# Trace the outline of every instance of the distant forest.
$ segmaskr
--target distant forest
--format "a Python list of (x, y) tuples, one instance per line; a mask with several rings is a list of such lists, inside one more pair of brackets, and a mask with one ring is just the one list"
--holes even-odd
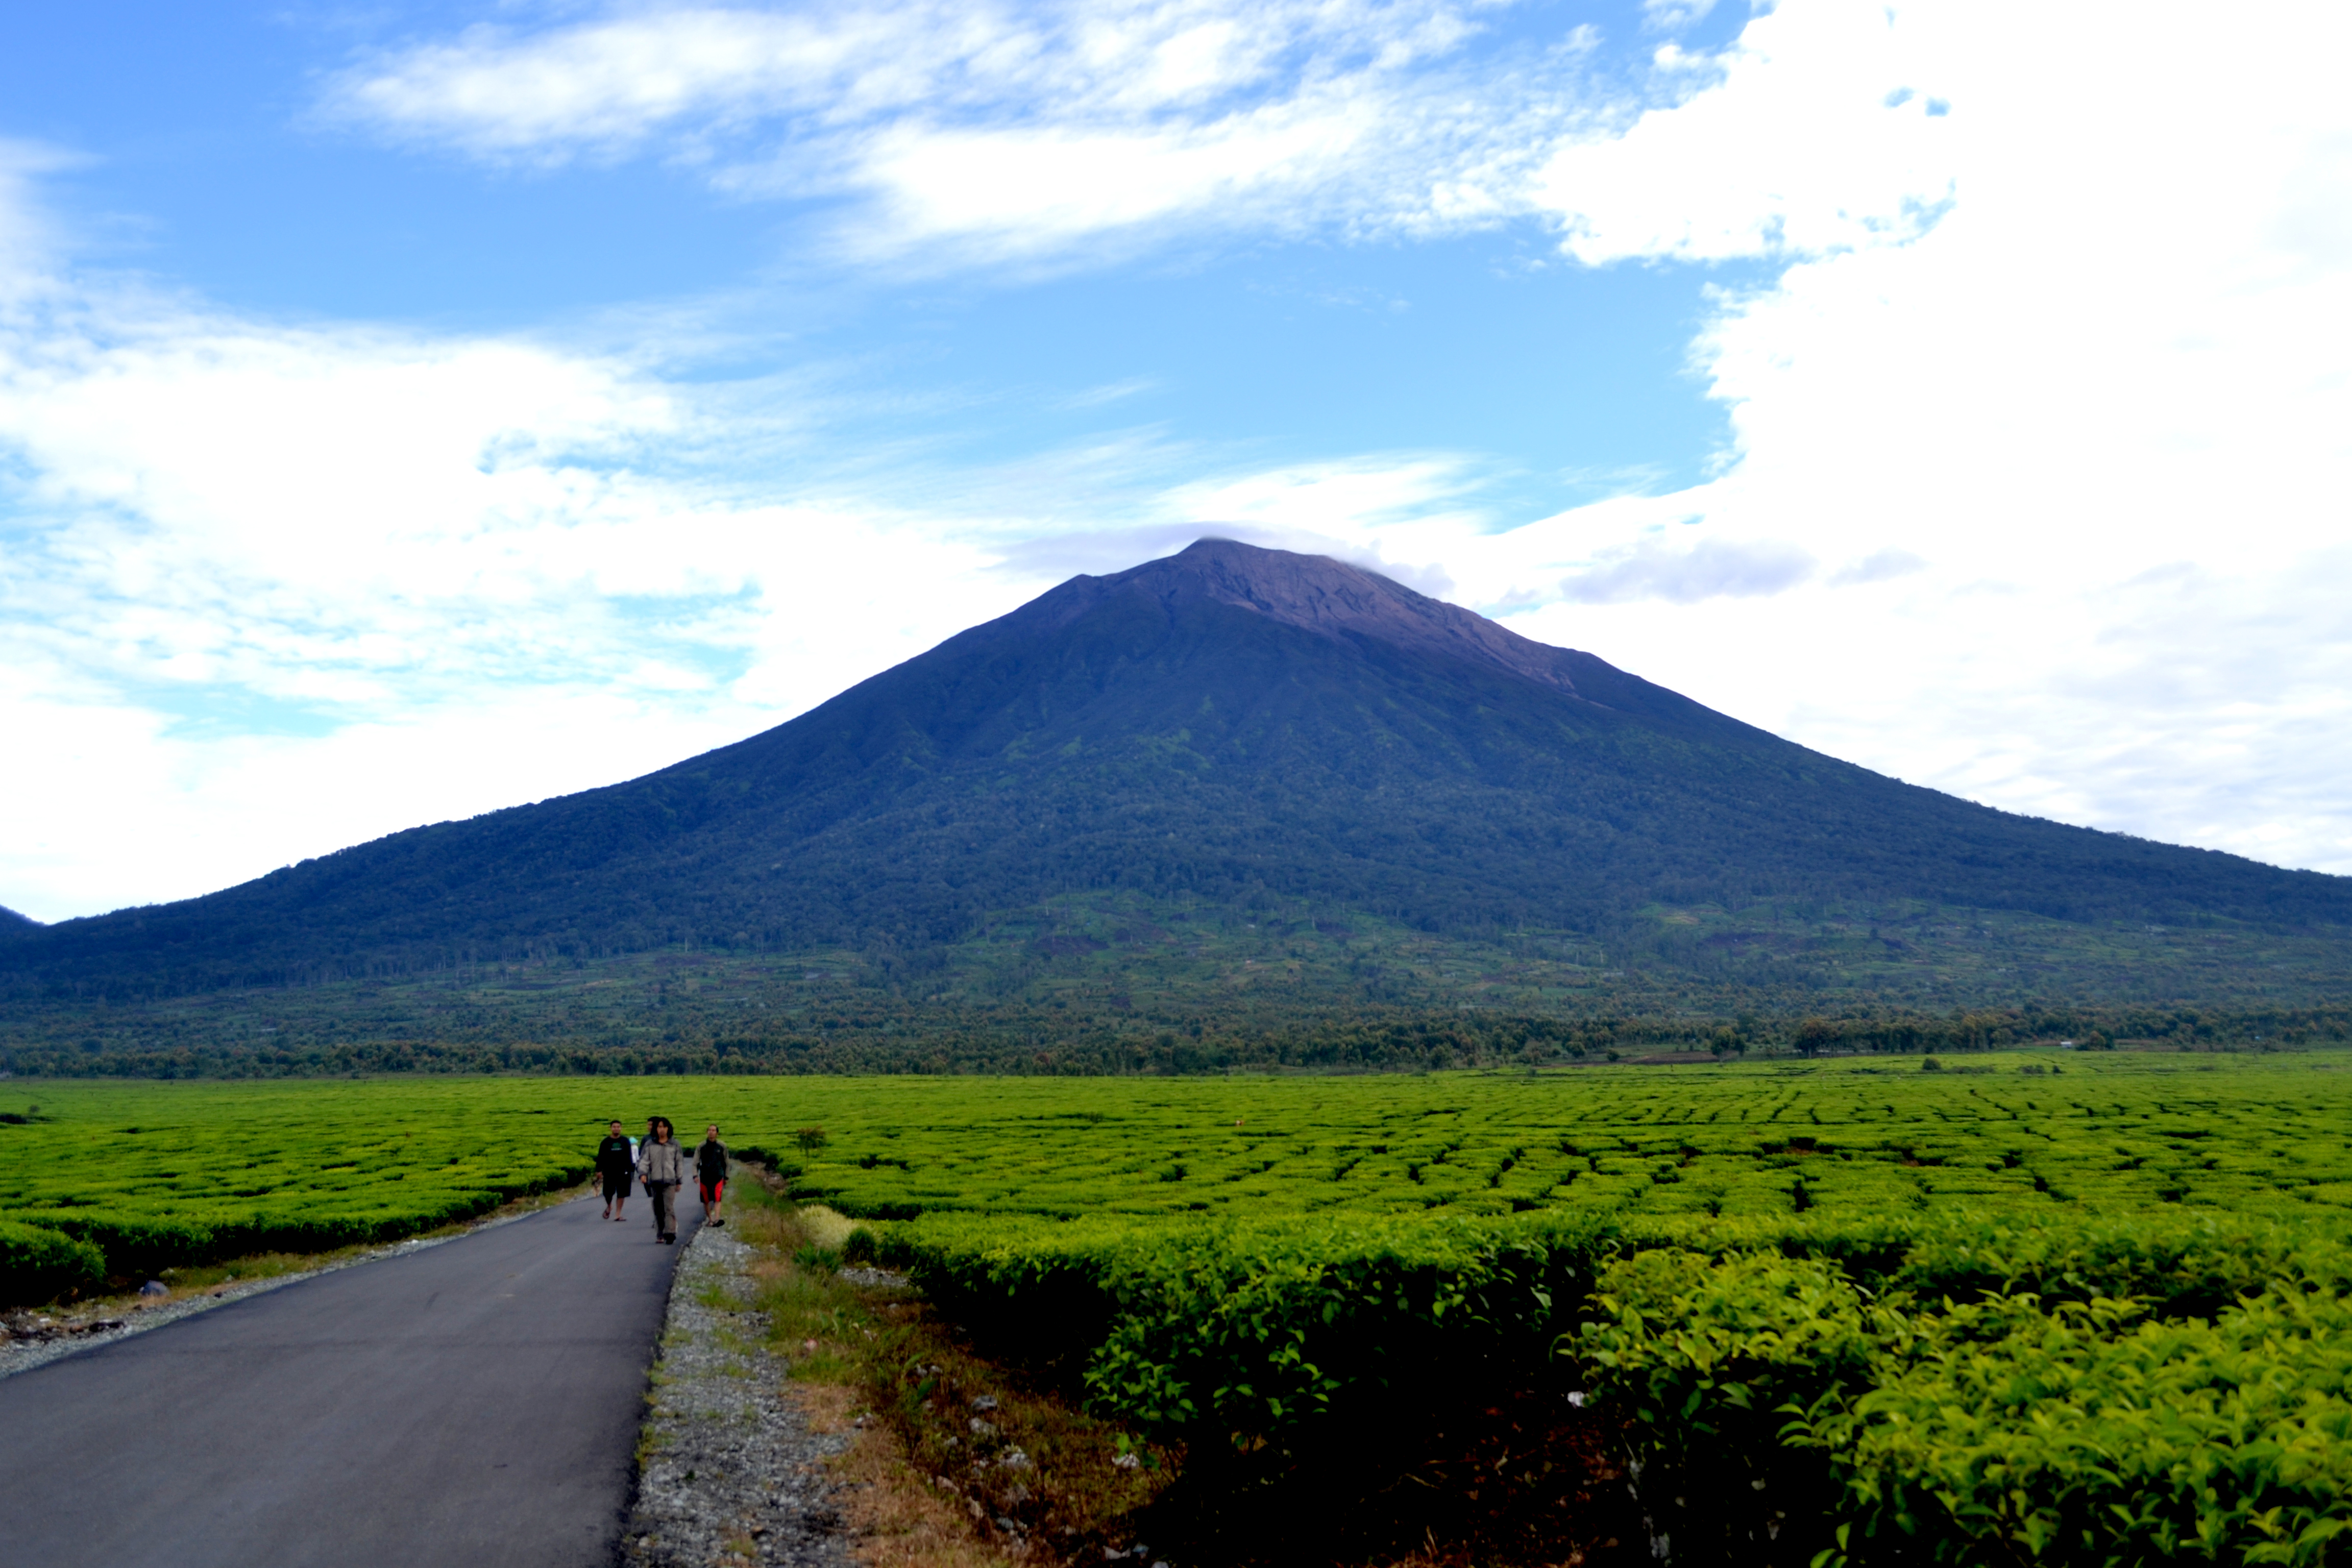
[(1109, 1021), (1026, 1013), (923, 1024), (917, 1034), (889, 1016), (839, 1017), (819, 1031), (645, 1045), (509, 1044), (392, 1040), (300, 1047), (229, 1046), (89, 1051), (63, 1046), (0, 1048), (0, 1061), (18, 1076), (124, 1077), (143, 1079), (316, 1077), (400, 1072), (584, 1074), (992, 1073), (1015, 1075), (1185, 1075), (1243, 1071), (1385, 1071), (1539, 1068), (1690, 1058), (1744, 1059), (1751, 1055), (1960, 1057), (2008, 1046), (2071, 1043), (2080, 1049), (2274, 1050), (2352, 1044), (2352, 1006), (2246, 1010), (2115, 1007), (2002, 1008), (1942, 1017), (1893, 1011), (1789, 1019), (1745, 1016), (1721, 1021), (1640, 1017), (1587, 1019), (1398, 1012), (1220, 1032), (1180, 1017)]
[(767, 957), (680, 950), (592, 961), (560, 957), (379, 979), (234, 989), (143, 1003), (100, 996), (0, 1004), (0, 1070), (45, 1075), (232, 1076), (400, 1071), (1197, 1073), (1233, 1070), (1397, 1070), (1631, 1060), (1662, 1053), (1963, 1052), (2071, 1037), (2085, 1047), (2277, 1048), (2342, 1041), (2352, 1010), (2337, 942), (2210, 923), (2181, 930), (2085, 925), (1916, 907), (1808, 919), (1788, 910), (1654, 907), (1635, 937), (1607, 944), (1574, 932), (1517, 933), (1481, 942), (1333, 911), (1180, 909), (1104, 896), (1065, 900), (998, 921), (981, 941), (910, 954), (890, 943)]

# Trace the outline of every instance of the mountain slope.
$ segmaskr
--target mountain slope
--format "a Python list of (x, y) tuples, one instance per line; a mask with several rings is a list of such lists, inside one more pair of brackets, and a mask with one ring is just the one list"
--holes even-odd
[(2012, 816), (1890, 780), (1777, 739), (1582, 654), (1531, 642), (1475, 616), (1336, 561), (1209, 542), (1112, 577), (1079, 577), (762, 734), (621, 785), (391, 836), (201, 899), (56, 924), (8, 943), (0, 965), (22, 989), (76, 981), (154, 991), (410, 968), (527, 952), (601, 953), (681, 943), (766, 950), (885, 942), (913, 949), (961, 941), (992, 915), (1079, 889), (1120, 888), (1154, 901), (1281, 900), (1370, 912), (1428, 931), (1481, 932), (1530, 926), (1597, 931), (1650, 902), (1909, 900), (2078, 920), (2230, 920), (2302, 927), (2352, 926), (2352, 881)]

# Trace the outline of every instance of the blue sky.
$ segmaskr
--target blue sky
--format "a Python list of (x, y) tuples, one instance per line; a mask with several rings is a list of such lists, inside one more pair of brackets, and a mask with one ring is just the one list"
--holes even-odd
[[(622, 778), (771, 724), (1076, 570), (1115, 570), (1212, 531), (1345, 554), (1840, 755), (1997, 805), (2352, 871), (2345, 522), (2351, 121), (2316, 65), (2281, 64), (2264, 39), (2133, 8), (1788, 4), (906, 4), (866, 5), (79, 6), (11, 17), (0, 70), (0, 713), (44, 766), (1, 784), (0, 902), (46, 919), (205, 890), (376, 833)], [(2346, 25), (2305, 7), (2302, 60)]]
[[(917, 431), (967, 460), (985, 460), (1145, 425), (1286, 462), (1378, 448), (1475, 449), (1494, 458), (1489, 482), (1528, 516), (1622, 489), (1690, 484), (1728, 444), (1727, 418), (1689, 355), (1713, 288), (1750, 286), (1771, 276), (1745, 258), (1567, 268), (1544, 225), (1518, 223), (1423, 237), (1173, 234), (1130, 255), (1052, 257), (1040, 266), (883, 269), (818, 256), (843, 200), (721, 195), (651, 147), (488, 167), (442, 148), (400, 145), (335, 121), (335, 74), (487, 23), (527, 32), (527, 7), (410, 7), (354, 18), (341, 7), (291, 7), (226, 16), (155, 5), (54, 12), (0, 66), (10, 133), (85, 156), (47, 185), (51, 208), (93, 239), (89, 255), (237, 310), (278, 319), (402, 322), (434, 330), (598, 335), (603, 312), (667, 308), (693, 314), (724, 341), (682, 346), (671, 373), (713, 380), (810, 369), (882, 416), (852, 425), (860, 440), (886, 443)], [(1633, 79), (1664, 36), (1637, 5), (1498, 8), (1458, 54), (1475, 63), (1543, 52), (1585, 28), (1594, 39), (1578, 79)], [(1671, 32), (1685, 44), (1721, 46), (1741, 13), (1730, 6)]]

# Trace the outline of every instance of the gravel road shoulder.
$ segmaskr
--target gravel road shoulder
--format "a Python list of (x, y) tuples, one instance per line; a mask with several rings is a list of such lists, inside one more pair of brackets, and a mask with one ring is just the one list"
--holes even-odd
[(845, 1437), (816, 1433), (783, 1393), (786, 1362), (766, 1347), (767, 1317), (751, 1307), (756, 1293), (748, 1270), (758, 1253), (722, 1227), (699, 1226), (678, 1261), (642, 1437), (637, 1493), (624, 1542), (625, 1561), (649, 1568), (778, 1563), (811, 1568), (849, 1568), (856, 1562), (840, 1506), (839, 1487), (825, 1472), (823, 1461), (847, 1447)]

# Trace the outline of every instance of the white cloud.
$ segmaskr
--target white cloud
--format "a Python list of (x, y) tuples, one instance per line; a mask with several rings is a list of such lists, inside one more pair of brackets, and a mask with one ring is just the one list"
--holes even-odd
[(1294, 521), (1444, 575), (1460, 600), (1509, 615), (1529, 635), (1581, 647), (1825, 751), (2010, 808), (2352, 873), (2352, 102), (2333, 79), (2352, 13), (2295, 6), (2264, 28), (2110, 7), (1790, 3), (1751, 23), (1736, 47), (1694, 72), (1690, 92), (1560, 152), (1540, 183), (1571, 257), (1592, 263), (1760, 255), (1788, 263), (1777, 285), (1724, 298), (1694, 357), (1731, 408), (1737, 446), (1721, 477), (1678, 494), (1623, 497), (1511, 528), (1458, 492), (1423, 494), (1402, 468), (1368, 465), (1350, 505), (1330, 509), (1260, 480), (1259, 522)]
[(1736, 46), (1717, 58), (1661, 51), (1661, 65), (1690, 69), (1690, 89), (1680, 102), (1649, 109), (1630, 124), (1601, 124), (1556, 151), (1536, 174), (1529, 200), (1566, 226), (1566, 252), (1589, 266), (1632, 258), (1708, 261), (1777, 253), (1802, 254), (1907, 239), (1929, 227), (1952, 196), (1952, 131), (1946, 100), (1912, 90), (1942, 83), (1949, 68), (1929, 26), (1916, 19), (1927, 6), (1802, 3), (1782, 5), (1749, 24)]
[(1471, 30), (1470, 6), (1431, 0), (1381, 5), (1365, 0), (1110, 0), (1029, 6), (900, 3), (793, 10), (681, 8), (610, 16), (527, 34), (478, 26), (450, 43), (422, 46), (375, 59), (337, 78), (324, 106), (329, 115), (479, 155), (550, 161), (632, 148), (667, 132), (706, 134), (753, 122), (782, 121), (781, 131), (891, 123), (909, 114), (934, 121), (1014, 114), (1044, 122), (1139, 121), (1153, 114), (1213, 114), (1247, 90), (1279, 98), (1309, 83), (1396, 69), (1447, 52)]
[(1559, 589), (1560, 598), (1573, 604), (1607, 604), (1657, 599), (1683, 605), (1717, 597), (1748, 597), (1777, 594), (1813, 576), (1818, 563), (1811, 553), (1796, 546), (1775, 541), (1739, 542), (1703, 537), (1684, 548), (1655, 538), (1603, 550), (1591, 566), (1565, 577)]
[[(2333, 78), (2352, 19), (2336, 7), (2293, 7), (2264, 26), (2126, 7), (1899, 6), (1789, 4), (1756, 24), (1717, 82), (1591, 154), (1570, 250), (1601, 257), (1778, 252), (1794, 262), (1776, 287), (1727, 301), (1697, 352), (1735, 419), (1736, 463), (1710, 484), (1632, 507), (1590, 509), (1472, 545), (1448, 565), (1486, 604), (1523, 605), (1546, 575), (1686, 516), (1727, 549), (1784, 540), (1839, 566), (1772, 599), (1551, 607), (1524, 616), (1529, 634), (1573, 643), (1828, 752), (2003, 805), (2338, 871), (2352, 871), (2352, 811), (2337, 782), (2351, 769), (2352, 601), (2352, 257), (2341, 215), (2352, 211), (2352, 103)], [(1874, 94), (1896, 82), (1949, 97), (1950, 114), (1906, 121), (1915, 100), (1867, 134)], [(1938, 190), (1952, 200), (1932, 226), (1899, 220)]]
[(524, 33), (486, 27), (371, 60), (335, 78), (321, 107), (327, 119), (383, 137), (502, 163), (541, 164), (656, 150), (737, 196), (853, 197), (839, 239), (863, 254), (920, 260), (923, 247), (951, 241), (955, 264), (1044, 255), (1080, 240), (1170, 225), (1298, 232), (1318, 225), (1406, 232), (1494, 221), (1516, 210), (1546, 128), (1584, 114), (1558, 68), (1533, 76), (1507, 62), (1460, 76), (1451, 64), (1489, 5), (1439, 0), (1073, 0), (1051, 5), (903, 4), (778, 12), (704, 7), (620, 15)]
[[(1731, 408), (1737, 447), (1718, 477), (1678, 494), (1625, 496), (1516, 527), (1486, 500), (1480, 454), (1363, 453), (1267, 468), (1144, 431), (970, 473), (920, 462), (765, 489), (744, 455), (795, 417), (621, 360), (525, 339), (277, 325), (76, 277), (21, 190), (53, 154), (0, 148), (0, 437), (15, 491), (0, 531), (0, 723), (48, 765), (11, 773), (0, 900), (46, 916), (195, 891), (386, 830), (620, 777), (758, 729), (1076, 570), (1112, 571), (1212, 531), (1358, 559), (1836, 754), (1998, 805), (2351, 872), (2352, 598), (2352, 103), (2333, 79), (2348, 14), (2308, 5), (2262, 26), (2130, 7), (1784, 1), (1717, 59), (1660, 52), (1658, 103), (1588, 102), (1570, 58), (1449, 78), (1470, 11), (1340, 5), (641, 13), (532, 35), (484, 32), (378, 61), (340, 81), (337, 110), (380, 132), (521, 163), (656, 148), (735, 189), (852, 195), (870, 248), (948, 237), (961, 260), (1037, 254), (1118, 228), (1303, 225), (1387, 235), (1538, 212), (1584, 264), (1764, 256), (1786, 265), (1777, 284), (1723, 298), (1694, 358)], [(226, 738), (175, 721), (226, 689), (281, 717)]]
[(1672, 31), (1686, 28), (1706, 18), (1715, 9), (1716, 0), (1642, 0), (1645, 23), (1654, 30)]
[(1839, 569), (1826, 580), (1833, 587), (1861, 585), (1885, 581), (1925, 570), (1928, 563), (1916, 553), (1898, 548), (1888, 548), (1876, 551)]
[(623, 778), (756, 731), (929, 645), (969, 616), (1008, 609), (1043, 583), (995, 571), (982, 543), (948, 536), (955, 521), (854, 496), (758, 496), (663, 457), (761, 436), (770, 420), (709, 406), (636, 366), (525, 340), (272, 324), (65, 270), (7, 273), (0, 300), (0, 722), (14, 742), (5, 811), (20, 828), (0, 853), (0, 902), (43, 918), (193, 894), (390, 830)]
[(59, 247), (59, 237), (35, 195), (39, 178), (76, 165), (83, 160), (58, 149), (35, 142), (0, 138), (0, 306), (20, 306), (22, 292), (37, 281)]

